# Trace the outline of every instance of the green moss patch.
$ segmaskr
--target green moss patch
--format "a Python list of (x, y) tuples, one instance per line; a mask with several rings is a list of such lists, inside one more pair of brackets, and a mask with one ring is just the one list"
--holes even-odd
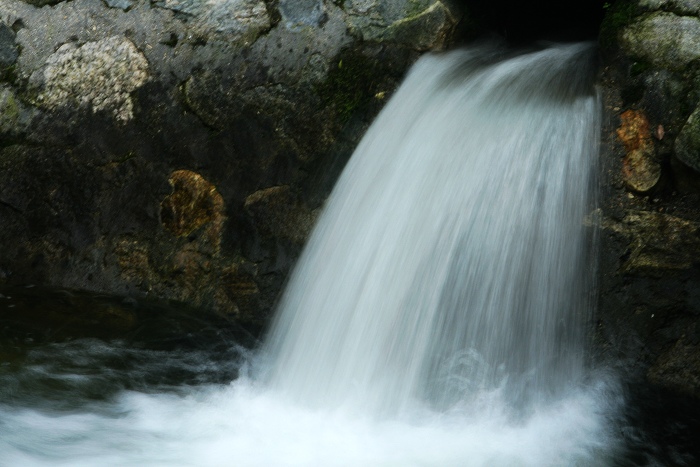
[(356, 112), (366, 110), (370, 103), (385, 91), (382, 86), (387, 80), (387, 76), (391, 71), (389, 66), (356, 50), (348, 50), (341, 53), (334, 62), (326, 80), (318, 87), (318, 93), (325, 104), (334, 107), (341, 122), (347, 122)]
[(605, 15), (600, 27), (599, 40), (600, 46), (604, 49), (609, 49), (614, 47), (617, 42), (618, 34), (622, 28), (630, 24), (639, 13), (636, 4), (633, 0), (618, 0), (618, 1), (604, 4)]

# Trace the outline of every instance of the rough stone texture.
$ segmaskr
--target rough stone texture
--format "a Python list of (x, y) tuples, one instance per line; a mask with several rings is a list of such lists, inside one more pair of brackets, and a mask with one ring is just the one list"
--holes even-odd
[(671, 11), (678, 14), (687, 15), (696, 15), (700, 14), (700, 4), (695, 0), (640, 0), (639, 5), (643, 10), (658, 11)]
[(299, 201), (293, 194), (289, 186), (279, 186), (257, 191), (246, 198), (244, 205), (245, 210), (250, 214), (254, 224), (263, 236), (280, 237), (301, 244), (307, 239), (315, 221), (316, 215)]
[(696, 262), (696, 252), (700, 251), (700, 224), (677, 217), (657, 212), (645, 211), (631, 211), (619, 222), (609, 220), (603, 223), (603, 228), (624, 236), (628, 242), (628, 250), (624, 260), (620, 265), (620, 270), (625, 273), (644, 274), (650, 275), (663, 274), (667, 271), (676, 270), (687, 270), (692, 268)]
[(697, 340), (700, 318), (700, 170), (700, 140), (697, 136), (697, 107), (700, 100), (700, 21), (698, 17), (699, 3), (681, 0), (634, 0), (621, 5), (610, 22), (621, 22), (617, 40), (606, 48), (603, 84), (606, 114), (603, 142), (603, 194), (601, 198), (600, 300), (597, 315), (597, 338), (602, 352), (624, 371), (637, 375), (652, 384), (679, 393), (700, 397), (700, 347)]
[(81, 46), (69, 43), (62, 46), (48, 58), (43, 74), (43, 89), (37, 98), (38, 104), (49, 109), (60, 107), (79, 107), (86, 104), (93, 112), (108, 111), (119, 121), (125, 122), (133, 118), (133, 104), (130, 94), (145, 84), (148, 78), (148, 64), (144, 56), (126, 39), (115, 36), (95, 42), (88, 42)]
[(218, 40), (223, 40), (230, 43), (247, 45), (253, 42), (264, 31), (270, 28), (271, 24), (265, 3), (259, 0), (158, 0), (153, 2), (157, 6), (182, 14), (193, 17), (194, 21), (191, 30), (195, 41)]
[(457, 23), (457, 18), (450, 7), (441, 1), (429, 0), (402, 0), (391, 2), (375, 0), (347, 0), (344, 7), (348, 13), (348, 24), (351, 32), (364, 40), (371, 40), (392, 41), (407, 45), (422, 50), (444, 46), (446, 40)]
[[(183, 302), (259, 329), (264, 326), (285, 280), (334, 181), (365, 129), (423, 49), (444, 46), (460, 13), (452, 5), (447, 13), (442, 2), (423, 2), (409, 15), (406, 2), (375, 1), (364, 14), (347, 2), (324, 0), (287, 1), (237, 0), (76, 0), (59, 2), (0, 0), (0, 226), (0, 285), (37, 284)], [(359, 24), (363, 15), (386, 14), (386, 25), (398, 28), (408, 40), (380, 35), (374, 20)]]
[(161, 205), (161, 221), (164, 227), (179, 237), (189, 236), (198, 229), (207, 224), (213, 227), (212, 240), (218, 251), (220, 233), (223, 224), (225, 211), (223, 199), (214, 186), (196, 173), (185, 170), (178, 170), (171, 175), (169, 182), (173, 188), (173, 192), (165, 198)]
[(656, 158), (648, 121), (643, 112), (630, 110), (621, 114), (621, 126), (617, 129), (617, 134), (625, 148), (626, 154), (623, 164), (623, 175), (626, 183), (632, 190), (643, 193), (649, 191), (655, 187), (661, 177), (661, 168)]
[(684, 393), (695, 395), (700, 387), (700, 336), (696, 330), (697, 326), (693, 326), (688, 332), (684, 333), (674, 346), (660, 357), (648, 371), (648, 377), (650, 381)]
[(683, 163), (700, 172), (700, 107), (698, 107), (690, 116), (682, 129), (675, 142), (675, 154)]
[(33, 113), (25, 104), (21, 102), (11, 88), (0, 84), (0, 141), (11, 141), (19, 138), (24, 135), (32, 119)]
[(658, 12), (625, 28), (622, 34), (621, 45), (629, 55), (643, 59), (659, 67), (674, 70), (682, 70), (692, 62), (700, 57), (700, 19), (693, 17), (678, 16), (674, 14)]
[(15, 63), (19, 54), (18, 49), (15, 43), (15, 34), (10, 27), (0, 22), (0, 76), (6, 73), (9, 67)]
[(325, 8), (322, 0), (279, 0), (278, 6), (283, 20), (287, 28), (302, 28), (306, 26), (317, 27), (327, 19)]

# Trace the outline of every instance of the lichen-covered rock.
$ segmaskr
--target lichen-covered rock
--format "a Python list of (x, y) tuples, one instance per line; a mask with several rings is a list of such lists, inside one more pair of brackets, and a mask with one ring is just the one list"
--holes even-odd
[[(256, 327), (263, 327), (321, 206), (356, 143), (422, 49), (444, 46), (460, 14), (444, 1), (372, 1), (369, 10), (360, 11), (362, 2), (318, 0), (64, 0), (39, 8), (22, 0), (0, 0), (0, 59), (8, 72), (0, 75), (0, 282), (43, 285), (180, 301)], [(363, 15), (371, 20), (364, 26), (348, 30)]]
[(345, 4), (345, 9), (348, 13), (348, 24), (351, 32), (364, 40), (371, 41), (387, 41), (401, 43), (420, 50), (435, 48), (439, 49), (446, 45), (446, 40), (458, 22), (458, 18), (444, 1), (436, 0), (402, 0), (391, 2), (375, 0), (347, 0)]
[(127, 38), (115, 36), (98, 41), (86, 43), (80, 46), (70, 43), (62, 45), (47, 61), (43, 74), (44, 83), (43, 88), (37, 99), (38, 104), (51, 110), (60, 107), (78, 107), (86, 105), (94, 112), (106, 111), (112, 114), (117, 121), (126, 122), (133, 118), (133, 103), (131, 99), (131, 93), (145, 84), (148, 78), (148, 61)]
[(643, 10), (657, 11), (661, 10), (666, 11), (671, 11), (677, 14), (688, 15), (696, 15), (700, 14), (700, 4), (695, 0), (640, 0), (639, 5)]
[(675, 153), (677, 158), (690, 167), (699, 172), (700, 172), (700, 107), (698, 107), (690, 116), (682, 129), (675, 142)]
[(643, 59), (656, 66), (672, 70), (682, 70), (691, 62), (700, 58), (700, 19), (694, 17), (680, 16), (671, 13), (657, 12), (630, 25), (623, 30), (620, 43), (626, 53), (634, 57)]
[(154, 5), (193, 17), (193, 41), (205, 41), (213, 39), (224, 40), (230, 43), (237, 43), (242, 45), (251, 44), (264, 31), (272, 27), (265, 3), (259, 0), (155, 0)]

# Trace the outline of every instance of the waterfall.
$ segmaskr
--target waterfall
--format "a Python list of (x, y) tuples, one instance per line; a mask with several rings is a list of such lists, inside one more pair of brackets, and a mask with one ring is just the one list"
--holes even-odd
[(393, 414), (419, 404), (444, 410), (495, 393), (519, 410), (550, 400), (580, 382), (584, 372), (584, 329), (590, 318), (590, 235), (583, 223), (594, 196), (592, 178), (597, 156), (601, 108), (595, 88), (595, 49), (589, 44), (559, 45), (505, 59), (491, 47), (426, 56), (419, 61), (363, 139), (338, 182), (288, 286), (267, 343), (272, 362), (269, 382), (298, 402), (319, 408), (353, 404), (373, 413)]
[[(254, 355), (236, 350), (239, 377), (232, 382), (173, 387), (161, 376), (181, 373), (195, 378), (220, 366), (198, 355), (124, 348), (124, 344), (85, 340), (52, 345), (29, 351), (25, 366), (9, 376), (0, 372), (0, 434), (0, 465), (5, 466), (317, 466), (614, 466), (621, 454), (614, 426), (621, 402), (614, 382), (586, 368), (584, 359), (591, 309), (593, 233), (584, 220), (595, 206), (594, 178), (601, 110), (595, 86), (595, 47), (583, 44), (551, 46), (514, 55), (489, 46), (426, 56), (420, 59), (362, 140), (332, 194), (289, 283), (264, 346)], [(143, 387), (137, 382), (152, 377), (159, 384)]]

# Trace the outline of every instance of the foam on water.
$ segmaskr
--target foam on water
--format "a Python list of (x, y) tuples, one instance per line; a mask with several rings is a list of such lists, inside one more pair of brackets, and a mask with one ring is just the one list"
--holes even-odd
[(87, 412), (67, 414), (3, 408), (0, 426), (0, 465), (13, 466), (171, 466), (176, 465), (209, 466), (241, 465), (246, 466), (437, 466), (517, 466), (604, 465), (609, 454), (610, 434), (606, 429), (604, 411), (611, 409), (600, 402), (609, 398), (601, 386), (580, 391), (536, 413), (521, 423), (513, 424), (498, 406), (486, 403), (478, 412), (427, 413), (399, 419), (379, 421), (344, 409), (317, 410), (296, 406), (278, 393), (272, 392), (249, 380), (239, 380), (227, 388), (213, 387), (193, 391), (185, 395), (151, 395), (133, 392), (124, 393), (116, 403)]

